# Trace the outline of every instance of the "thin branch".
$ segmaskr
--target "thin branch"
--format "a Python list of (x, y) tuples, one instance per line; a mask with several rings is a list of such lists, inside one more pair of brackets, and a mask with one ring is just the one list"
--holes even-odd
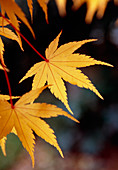
[(6, 79), (9, 92), (10, 100), (11, 107), (13, 110), (14, 106), (13, 104), (12, 95), (11, 88), (8, 76), (5, 65), (4, 64), (2, 60), (1, 59), (1, 63), (4, 70), (5, 76)]
[(31, 43), (27, 40), (23, 34), (21, 34), (21, 33), (9, 20), (3, 15), (2, 14), (0, 11), (0, 16), (1, 16), (13, 27), (11, 28), (15, 28), (13, 29), (18, 32), (20, 35), (32, 49), (41, 57), (44, 61), (49, 62), (49, 60), (42, 56)]

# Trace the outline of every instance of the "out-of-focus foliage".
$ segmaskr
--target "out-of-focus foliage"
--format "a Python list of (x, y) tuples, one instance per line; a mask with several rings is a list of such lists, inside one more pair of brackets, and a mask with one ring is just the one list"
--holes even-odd
[[(87, 5), (87, 10), (85, 19), (86, 23), (91, 23), (93, 18), (96, 12), (97, 14), (96, 13), (97, 17), (97, 18), (101, 19), (103, 16), (106, 8), (109, 1), (110, 0), (72, 0), (73, 2), (73, 4), (72, 9), (74, 10), (78, 10), (85, 2)], [(56, 0), (56, 2), (59, 12), (61, 16), (65, 16), (66, 14), (66, 5), (67, 1), (65, 0)], [(118, 0), (114, 0), (115, 5), (118, 5)]]

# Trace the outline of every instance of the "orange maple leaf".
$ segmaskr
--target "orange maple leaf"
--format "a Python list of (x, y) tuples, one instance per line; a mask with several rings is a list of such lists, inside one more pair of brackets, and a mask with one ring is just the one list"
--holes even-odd
[(26, 74), (20, 81), (21, 82), (27, 78), (32, 76), (35, 75), (33, 80), (32, 89), (34, 89), (42, 87), (46, 82), (46, 80), (48, 84), (52, 84), (52, 86), (49, 86), (51, 92), (59, 99), (63, 102), (68, 110), (72, 113), (72, 112), (68, 104), (67, 97), (66, 89), (64, 83), (62, 79), (72, 84), (77, 86), (86, 88), (91, 90), (102, 99), (104, 99), (103, 98), (88, 78), (88, 77), (83, 74), (78, 68), (84, 67), (97, 64), (98, 64), (110, 66), (113, 66), (109, 64), (104, 62), (98, 61), (90, 57), (83, 54), (73, 54), (73, 52), (79, 48), (84, 44), (88, 42), (95, 41), (93, 40), (85, 40), (76, 42), (70, 42), (61, 46), (57, 49), (59, 38), (61, 34), (61, 32), (50, 44), (48, 48), (47, 48), (45, 52), (46, 56), (46, 61), (43, 61), (35, 64)]
[(29, 8), (30, 16), (31, 14), (31, 19), (33, 19), (33, 1), (31, 0), (27, 0), (27, 4)]
[(34, 101), (39, 95), (47, 86), (46, 86), (39, 89), (33, 90), (25, 94), (15, 103), (14, 107), (11, 107), (11, 104), (5, 100), (0, 100), (0, 139), (4, 138), (3, 139), (3, 152), (5, 153), (4, 145), (5, 139), (6, 136), (14, 130), (11, 129), (15, 128), (16, 133), (23, 145), (29, 153), (31, 157), (33, 166), (34, 166), (34, 151), (35, 137), (33, 133), (33, 131), (40, 137), (50, 144), (57, 148), (57, 149), (63, 158), (63, 154), (57, 142), (56, 137), (54, 134), (54, 132), (47, 123), (43, 120), (41, 118), (57, 117), (59, 115), (63, 115), (77, 122), (80, 122), (66, 112), (61, 109), (56, 107), (56, 106), (44, 103), (40, 104), (41, 103), (33, 103)]
[[(5, 11), (8, 17), (9, 17), (10, 21), (13, 25), (18, 31), (16, 31), (17, 34), (19, 38), (20, 42), (20, 46), (22, 47), (22, 43), (21, 41), (20, 34), (17, 32), (20, 31), (19, 26), (19, 22), (16, 16), (18, 16), (25, 24), (30, 30), (33, 36), (35, 37), (34, 33), (28, 21), (25, 16), (25, 15), (21, 9), (14, 0), (0, 0), (1, 12), (4, 17), (5, 15)], [(4, 22), (3, 23), (4, 25)]]
[(9, 23), (1, 17), (0, 18), (0, 26), (3, 26), (1, 27), (9, 25)]
[(45, 14), (45, 18), (48, 24), (48, 16), (47, 9), (47, 5), (49, 1), (50, 0), (37, 0), (39, 4), (43, 10)]
[[(37, 0), (39, 4), (43, 10), (45, 14), (45, 18), (48, 24), (48, 16), (47, 9), (47, 5), (49, 1), (50, 0)], [(31, 0), (27, 0), (27, 2), (29, 9), (31, 17), (32, 20), (33, 18), (33, 1)]]

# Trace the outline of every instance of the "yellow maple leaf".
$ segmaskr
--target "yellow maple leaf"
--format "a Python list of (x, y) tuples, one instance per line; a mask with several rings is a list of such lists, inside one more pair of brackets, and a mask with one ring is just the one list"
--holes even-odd
[(61, 34), (61, 32), (50, 44), (48, 48), (47, 48), (45, 52), (46, 56), (46, 61), (43, 61), (35, 64), (26, 74), (20, 81), (21, 82), (25, 79), (34, 75), (35, 75), (33, 80), (32, 89), (34, 89), (42, 87), (46, 82), (46, 80), (48, 84), (52, 84), (52, 86), (49, 86), (51, 92), (59, 99), (63, 102), (68, 110), (72, 113), (72, 112), (68, 104), (67, 97), (66, 88), (62, 79), (74, 85), (92, 90), (97, 95), (101, 98), (103, 99), (103, 98), (88, 78), (88, 77), (83, 74), (78, 68), (84, 67), (97, 64), (98, 64), (110, 66), (113, 66), (109, 64), (104, 62), (98, 61), (90, 57), (83, 54), (73, 54), (73, 52), (79, 48), (84, 44), (88, 42), (95, 41), (93, 40), (85, 40), (76, 42), (70, 42), (61, 46), (57, 49), (59, 38)]
[[(0, 27), (0, 35), (1, 35), (12, 40), (13, 40), (17, 41), (20, 46), (21, 46), (19, 38), (18, 37), (14, 32), (11, 32), (13, 31), (8, 28), (4, 27), (5, 28)], [(22, 48), (23, 47), (21, 47), (21, 48)], [(4, 51), (4, 50), (3, 49), (3, 51)]]
[(19, 38), (20, 42), (20, 46), (22, 47), (22, 44), (20, 36), (18, 32), (19, 31), (20, 31), (19, 27), (19, 23), (17, 17), (15, 16), (18, 16), (25, 24), (30, 30), (33, 36), (34, 36), (35, 38), (34, 33), (28, 21), (25, 16), (25, 15), (21, 9), (14, 0), (0, 0), (1, 12), (4, 17), (5, 15), (5, 11), (10, 20), (13, 25), (18, 31), (16, 31), (17, 34)]
[(7, 136), (12, 130), (14, 128), (15, 128), (17, 136), (18, 136), (22, 143), (24, 147), (29, 153), (31, 157), (33, 166), (34, 166), (34, 148), (35, 140), (34, 142), (35, 136), (33, 135), (33, 131), (40, 137), (50, 144), (57, 148), (57, 149), (63, 158), (63, 154), (57, 142), (56, 137), (54, 134), (54, 132), (47, 123), (43, 120), (40, 118), (44, 118), (55, 117), (59, 115), (63, 115), (77, 122), (80, 122), (66, 112), (61, 109), (56, 107), (56, 106), (43, 103), (42, 104), (38, 103), (33, 103), (34, 101), (39, 95), (47, 86), (46, 86), (39, 89), (33, 90), (25, 94), (17, 101), (13, 107), (11, 107), (11, 104), (5, 100), (0, 100), (0, 125), (1, 123), (0, 130), (0, 139)]

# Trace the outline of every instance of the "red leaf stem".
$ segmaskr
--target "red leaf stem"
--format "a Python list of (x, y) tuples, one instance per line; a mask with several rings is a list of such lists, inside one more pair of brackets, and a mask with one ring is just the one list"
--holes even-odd
[(1, 16), (13, 27), (11, 28), (15, 28), (13, 29), (18, 32), (20, 35), (32, 49), (41, 57), (44, 61), (49, 62), (49, 60), (43, 57), (36, 49), (25, 37), (22, 33), (21, 35), (21, 33), (9, 20), (3, 15), (2, 14), (0, 11), (0, 16)]
[(4, 70), (5, 76), (6, 79), (9, 92), (10, 100), (11, 108), (14, 109), (13, 100), (12, 99), (12, 95), (11, 88), (8, 76), (5, 65), (4, 64), (2, 60), (1, 59), (1, 63)]

